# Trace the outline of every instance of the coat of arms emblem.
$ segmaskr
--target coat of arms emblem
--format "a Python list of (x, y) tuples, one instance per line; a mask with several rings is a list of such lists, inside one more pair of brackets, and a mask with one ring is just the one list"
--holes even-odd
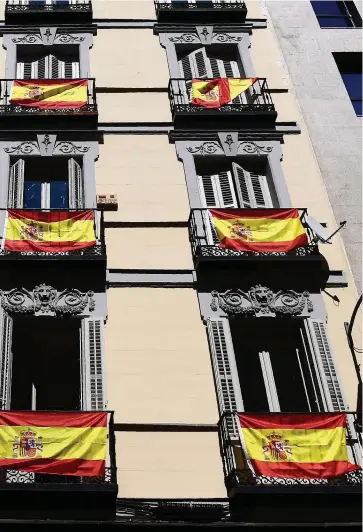
[(231, 229), (231, 238), (239, 238), (245, 241), (253, 241), (251, 228), (241, 221), (235, 221)]
[(20, 238), (21, 240), (25, 240), (40, 241), (43, 237), (43, 233), (37, 226), (37, 224), (30, 222), (28, 226), (22, 228), (20, 232)]
[(34, 430), (29, 428), (20, 432), (20, 438), (16, 436), (13, 445), (13, 458), (29, 458), (40, 457), (43, 449), (43, 443), (41, 435), (37, 437), (37, 432)]
[(25, 98), (34, 99), (38, 98), (43, 94), (43, 90), (39, 87), (35, 87), (33, 88), (28, 90), (25, 94)]
[(284, 461), (292, 460), (292, 452), (291, 448), (287, 439), (283, 440), (283, 435), (278, 433), (271, 433), (266, 436), (267, 440), (262, 442), (264, 455), (266, 460), (269, 461), (271, 460)]

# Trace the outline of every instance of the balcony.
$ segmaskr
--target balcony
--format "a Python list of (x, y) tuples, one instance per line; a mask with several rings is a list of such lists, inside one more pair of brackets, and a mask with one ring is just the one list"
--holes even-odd
[[(49, 250), (6, 250), (4, 224), (1, 225), (0, 246), (0, 262), (4, 261), (9, 262), (29, 260), (34, 261), (94, 261), (100, 262), (102, 268), (106, 263), (106, 252), (104, 228), (104, 212), (93, 209), (93, 227), (96, 240), (95, 244), (90, 246), (73, 250), (62, 250), (62, 242), (59, 242), (59, 249)], [(64, 219), (68, 213), (70, 216), (75, 212), (79, 213), (84, 211), (77, 209), (15, 209), (19, 214), (23, 213), (45, 213), (52, 216), (52, 233), (64, 234)], [(13, 247), (21, 248), (23, 243), (29, 239), (29, 241), (36, 241), (39, 228), (30, 219), (29, 226), (23, 229), (21, 237)], [(1, 218), (4, 220), (7, 213), (7, 209), (0, 209)], [(44, 226), (50, 222), (42, 222), (44, 232)]]
[(108, 449), (106, 457), (106, 463), (105, 474), (101, 477), (84, 477), (34, 473), (0, 468), (0, 513), (3, 518), (17, 518), (64, 519), (68, 518), (77, 519), (105, 519), (114, 517), (116, 510), (116, 498), (118, 489), (117, 482), (117, 474), (113, 412), (108, 415)]
[[(240, 520), (257, 523), (289, 523), (354, 522), (360, 523), (361, 519), (361, 496), (362, 470), (353, 471), (345, 475), (329, 479), (310, 479), (276, 478), (255, 475), (249, 468), (239, 440), (236, 413), (226, 412), (219, 421), (219, 435), (226, 487), (231, 501), (231, 515)], [(357, 436), (356, 431), (360, 428), (357, 413), (348, 414), (349, 432), (347, 431), (347, 446), (350, 463), (358, 464), (362, 449), (361, 434)]]
[[(228, 128), (233, 129), (237, 128), (272, 127), (276, 121), (277, 114), (271, 98), (270, 92), (265, 78), (258, 78), (250, 88), (239, 96), (228, 103), (216, 108), (203, 107), (192, 103), (192, 81), (184, 79), (171, 79), (168, 88), (173, 121), (175, 129), (188, 129), (192, 128), (199, 129), (214, 129), (219, 128), (224, 129)], [(203, 81), (213, 81), (213, 78), (203, 78)]]
[[(316, 268), (317, 264), (324, 268), (325, 260), (320, 252), (313, 233), (304, 221), (304, 217), (307, 213), (307, 209), (299, 209), (300, 217), (308, 238), (308, 244), (302, 247), (298, 247), (290, 251), (280, 251), (262, 252), (238, 250), (221, 247), (219, 240), (215, 232), (211, 222), (208, 209), (192, 209), (189, 219), (189, 237), (192, 249), (194, 263), (196, 271), (201, 269), (207, 264), (209, 269), (214, 263), (217, 269), (223, 264), (223, 266), (240, 266), (249, 262), (254, 269), (260, 265), (264, 266), (268, 260), (270, 270), (274, 263), (279, 272), (284, 263), (289, 270), (293, 264), (300, 263), (304, 271), (308, 265), (314, 263)], [(237, 209), (223, 209), (223, 211), (227, 211), (232, 213)], [(256, 209), (250, 209), (251, 214)], [(268, 213), (269, 209), (263, 209)]]
[[(91, 78), (87, 80), (76, 79), (62, 80), (49, 80), (41, 79), (30, 80), (14, 79), (0, 79), (0, 127), (7, 129), (34, 129), (38, 130), (43, 128), (62, 129), (78, 128), (87, 129), (97, 129), (98, 113), (96, 99), (95, 79)], [(81, 102), (61, 101), (62, 93), (51, 94), (51, 101), (47, 101), (49, 97), (39, 94), (38, 85), (49, 83), (70, 83), (84, 82)], [(24, 105), (20, 104), (18, 98), (16, 103), (12, 103), (14, 99), (14, 87), (16, 82), (22, 84), (23, 97)], [(25, 85), (30, 85), (30, 90), (26, 93)], [(33, 91), (35, 95), (29, 94)], [(65, 97), (69, 100), (69, 96)]]
[(229, 23), (242, 24), (246, 21), (247, 10), (246, 3), (242, 0), (231, 0), (227, 1), (219, 0), (171, 0), (167, 1), (163, 0), (154, 0), (158, 23), (187, 23), (202, 24)]
[(5, 6), (5, 20), (6, 24), (50, 24), (86, 24), (92, 22), (92, 2), (89, 0), (7, 0)]

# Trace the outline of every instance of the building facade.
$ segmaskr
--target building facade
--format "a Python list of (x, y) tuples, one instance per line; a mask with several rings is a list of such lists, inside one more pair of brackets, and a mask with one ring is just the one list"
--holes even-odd
[(302, 112), (317, 159), (325, 186), (337, 221), (348, 221), (342, 233), (343, 241), (358, 290), (361, 290), (361, 241), (362, 227), (361, 223), (362, 199), (361, 179), (362, 169), (361, 146), (361, 88), (357, 79), (356, 86), (353, 77), (362, 78), (362, 45), (361, 26), (362, 2), (314, 2), (306, 1), (285, 3), (272, 1), (265, 4), (266, 17), (268, 12)]
[[(109, 449), (105, 477), (86, 481), (2, 470), (0, 479), (1, 513), (8, 526), (18, 520), (93, 526), (170, 525), (197, 523), (207, 526), (288, 526), (298, 522), (319, 529), (326, 523), (360, 526), (359, 474), (319, 483), (282, 482), (251, 476), (239, 442), (235, 412), (350, 412), (347, 437), (350, 461), (359, 463), (361, 445), (356, 413), (358, 380), (344, 325), (348, 321), (358, 296), (339, 232), (328, 244), (318, 240), (306, 222), (308, 214), (334, 232), (337, 224), (303, 118), (274, 32), (258, 2), (176, 2), (155, 0), (38, 2), (10, 0), (3, 4), (0, 112), (1, 206), (3, 228), (10, 209), (51, 213), (92, 210), (97, 244), (86, 251), (66, 253), (10, 252), (2, 247), (0, 397), (3, 410), (109, 410)], [(208, 208), (231, 209), (298, 209), (308, 234), (308, 245), (286, 253), (233, 252), (221, 249), (208, 216)], [(73, 110), (23, 108), (10, 102), (14, 80), (87, 79), (87, 103)], [(251, 89), (219, 111), (191, 106), (191, 79), (217, 78), (258, 78)], [(353, 336), (360, 339), (360, 323), (356, 323)]]

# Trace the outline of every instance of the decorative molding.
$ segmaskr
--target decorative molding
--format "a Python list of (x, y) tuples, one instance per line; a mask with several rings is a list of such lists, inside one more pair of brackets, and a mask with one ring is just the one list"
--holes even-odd
[(191, 43), (200, 40), (197, 34), (193, 33), (183, 33), (182, 35), (173, 37), (169, 37), (169, 41), (173, 42), (174, 43)]
[(219, 143), (215, 142), (204, 142), (204, 143), (194, 148), (193, 147), (189, 147), (188, 146), (187, 151), (193, 154), (206, 155), (215, 154), (216, 152), (221, 153), (223, 153), (223, 150)]
[(212, 43), (213, 35), (213, 26), (196, 26), (196, 28), (199, 38), (201, 42), (202, 43), (207, 45)]
[(13, 155), (19, 155), (17, 154), (27, 155), (32, 154), (35, 150), (38, 154), (39, 153), (39, 149), (36, 143), (34, 142), (25, 141), (17, 145), (9, 147), (4, 147), (4, 151), (8, 154)]
[(83, 293), (75, 289), (66, 289), (59, 293), (56, 289), (51, 286), (44, 284), (40, 284), (31, 292), (23, 288), (18, 289), (16, 288), (8, 292), (1, 291), (1, 303), (3, 308), (9, 312), (24, 314), (32, 314), (35, 316), (47, 315), (48, 316), (67, 316), (80, 314), (88, 307), (89, 312), (93, 311), (95, 307), (94, 293), (91, 291)]
[(42, 39), (43, 45), (48, 46), (53, 45), (56, 36), (57, 28), (52, 27), (49, 27), (45, 28), (40, 28), (40, 31)]
[(219, 140), (226, 156), (235, 156), (237, 155), (238, 147), (238, 132), (218, 132), (218, 134)]
[(42, 36), (40, 33), (34, 34), (36, 33), (28, 33), (30, 34), (26, 34), (21, 37), (12, 38), (12, 42), (16, 44), (33, 44), (38, 42), (42, 43)]
[(232, 42), (238, 42), (242, 41), (243, 37), (241, 36), (233, 36), (227, 33), (216, 33), (213, 35), (213, 39), (221, 43)]
[(66, 154), (76, 154), (78, 153), (83, 154), (88, 152), (91, 146), (87, 146), (77, 145), (72, 142), (68, 141), (61, 141), (56, 144), (54, 149), (58, 149), (61, 153)]
[(253, 154), (258, 153), (256, 154), (267, 153), (271, 153), (273, 149), (271, 146), (264, 146), (258, 145), (254, 142), (248, 141), (244, 141), (239, 144), (238, 148), (239, 152), (240, 150), (245, 152), (249, 154)]
[(215, 312), (219, 308), (228, 314), (253, 314), (257, 317), (274, 317), (277, 315), (298, 315), (303, 313), (305, 309), (310, 313), (313, 311), (313, 304), (310, 297), (310, 293), (306, 291), (300, 294), (292, 290), (282, 290), (275, 293), (268, 287), (260, 285), (256, 285), (245, 292), (239, 289), (235, 291), (229, 290), (223, 293), (212, 291), (212, 296), (211, 309)]
[(72, 43), (79, 43), (84, 41), (86, 37), (78, 37), (68, 33), (60, 33), (58, 34), (57, 34), (54, 40), (55, 43), (67, 44)]
[(55, 144), (56, 140), (56, 135), (52, 135), (48, 134), (43, 135), (37, 134), (37, 137), (40, 154), (42, 156), (52, 156), (53, 154)]

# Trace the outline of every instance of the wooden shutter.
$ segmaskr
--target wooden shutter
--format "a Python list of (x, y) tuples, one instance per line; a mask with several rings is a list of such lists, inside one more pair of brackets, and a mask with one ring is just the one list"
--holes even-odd
[(0, 350), (0, 409), (10, 409), (11, 397), (11, 384), (12, 362), (12, 339), (13, 319), (0, 307), (0, 343), (1, 341)]
[(280, 412), (281, 410), (274, 376), (271, 361), (270, 353), (266, 351), (261, 351), (263, 352), (259, 352), (259, 356), (261, 367), (269, 408), (270, 412)]
[(182, 77), (190, 80), (193, 78), (197, 78), (201, 79), (205, 78), (212, 77), (212, 72), (209, 60), (206, 53), (205, 48), (200, 48), (187, 55), (179, 61), (179, 66)]
[(106, 399), (104, 365), (104, 322), (103, 318), (86, 318), (82, 320), (81, 342), (82, 352), (82, 408), (85, 410), (104, 410), (107, 408)]
[(309, 337), (320, 375), (323, 390), (326, 402), (326, 407), (328, 411), (342, 411), (346, 410), (346, 406), (332, 350), (327, 331), (326, 326), (323, 320), (311, 319), (306, 319), (305, 324), (306, 330)]
[(239, 197), (241, 208), (268, 208), (273, 206), (272, 200), (270, 194), (266, 176), (260, 175), (246, 171), (242, 167), (235, 163), (232, 163), (232, 167), (235, 180), (237, 187), (237, 192)]
[(13, 208), (23, 208), (24, 184), (24, 163), (25, 163), (23, 159), (18, 159), (10, 168), (9, 178), (8, 201), (8, 207)]
[(207, 328), (215, 382), (220, 414), (226, 411), (243, 411), (243, 404), (240, 385), (238, 375), (228, 319), (226, 318), (215, 319), (209, 318), (207, 324)]
[[(201, 199), (201, 201), (203, 208), (236, 208), (238, 207), (236, 194), (234, 190), (232, 174), (229, 170), (212, 176), (202, 175), (204, 176), (198, 176), (198, 181)], [(218, 245), (220, 242), (216, 233), (208, 212), (204, 213), (204, 222), (206, 227), (207, 237), (207, 243), (211, 245)]]
[(72, 158), (68, 160), (69, 191), (69, 208), (73, 209), (82, 208), (84, 207), (84, 199), (83, 176), (81, 167), (75, 159)]

